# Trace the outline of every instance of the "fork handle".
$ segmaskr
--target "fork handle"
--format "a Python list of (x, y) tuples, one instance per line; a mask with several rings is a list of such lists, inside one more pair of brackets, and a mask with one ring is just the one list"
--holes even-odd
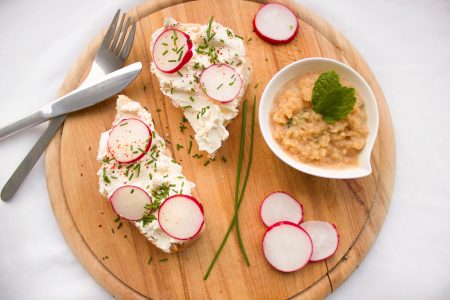
[(50, 120), (48, 127), (23, 160), (8, 180), (4, 186), (1, 192), (1, 196), (0, 196), (3, 201), (9, 201), (15, 194), (18, 189), (40, 157), (55, 134), (63, 123), (67, 115), (63, 115)]
[(44, 117), (42, 111), (37, 111), (17, 121), (8, 124), (0, 128), (0, 140), (5, 138), (15, 133), (31, 127), (39, 124), (46, 121), (48, 119)]

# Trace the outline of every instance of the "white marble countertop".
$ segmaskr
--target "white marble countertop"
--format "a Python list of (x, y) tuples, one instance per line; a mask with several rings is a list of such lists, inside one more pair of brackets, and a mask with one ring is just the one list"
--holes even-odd
[[(333, 299), (450, 299), (450, 79), (450, 4), (449, 0), (411, 1), (393, 0), (365, 1), (350, 0), (330, 1), (302, 0), (304, 4), (328, 20), (356, 46), (368, 62), (382, 86), (390, 108), (396, 133), (397, 153), (397, 177), (392, 202), (383, 228), (375, 244), (361, 265), (349, 279), (328, 298)], [(117, 8), (128, 9), (138, 4), (140, 0), (92, 1), (58, 0), (29, 1), (21, 0), (0, 1), (0, 88), (2, 95), (0, 110), (0, 123), (12, 120), (47, 103), (55, 97), (67, 71), (86, 45), (110, 20)], [(77, 261), (62, 237), (52, 212), (47, 193), (43, 162), (41, 158), (11, 204), (0, 203), (0, 299), (111, 299), (110, 295), (97, 284)], [(40, 126), (0, 142), (0, 185), (4, 183), (44, 129)]]

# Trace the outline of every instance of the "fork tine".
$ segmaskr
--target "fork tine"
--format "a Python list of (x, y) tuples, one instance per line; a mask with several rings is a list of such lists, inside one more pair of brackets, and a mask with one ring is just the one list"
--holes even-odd
[(113, 51), (115, 49), (117, 42), (119, 38), (119, 36), (122, 30), (122, 28), (126, 14), (123, 14), (119, 25), (116, 29), (116, 30), (113, 41), (112, 42), (110, 46), (110, 50)]
[(111, 42), (116, 26), (120, 13), (120, 9), (118, 9), (112, 21), (104, 38), (100, 47), (101, 48), (108, 48)]
[(114, 53), (118, 56), (122, 47), (124, 41), (129, 25), (131, 19), (129, 16), (125, 25), (122, 29), (122, 33), (118, 44), (114, 51)]
[(132, 27), (128, 35), (127, 39), (123, 48), (119, 55), (121, 58), (122, 59), (125, 61), (129, 55), (134, 39), (136, 27), (136, 23), (133, 23)]

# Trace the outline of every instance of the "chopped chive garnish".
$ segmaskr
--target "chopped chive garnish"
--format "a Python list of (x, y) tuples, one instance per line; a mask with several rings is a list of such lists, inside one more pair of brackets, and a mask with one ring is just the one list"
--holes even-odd
[(176, 52), (177, 54), (181, 52), (181, 51), (184, 47), (184, 44), (183, 46), (179, 48)]
[(168, 62), (177, 62), (177, 60), (168, 60)]
[(189, 96), (190, 101), (194, 102), (195, 101), (193, 97), (191, 96)]
[(147, 266), (148, 265), (152, 262), (153, 258), (154, 257), (150, 256), (147, 262)]
[(162, 45), (167, 46), (168, 46), (168, 44), (164, 42), (163, 41)]
[(207, 33), (207, 37), (208, 41), (212, 38), (211, 33), (212, 21), (213, 23), (214, 16), (211, 16), (208, 26), (207, 32), (205, 33)]
[(217, 90), (221, 88), (223, 85), (223, 83), (221, 83), (217, 88)]
[(159, 262), (164, 262), (168, 261), (168, 258), (162, 258), (164, 259), (160, 259)]
[(227, 159), (224, 155), (223, 157), (222, 155), (221, 160), (226, 163), (227, 161)]
[(162, 54), (164, 57), (168, 52), (168, 50), (165, 50)]
[(183, 132), (184, 134), (184, 130), (188, 128), (182, 123), (181, 122), (179, 127), (182, 134)]
[(243, 40), (243, 37), (236, 34), (235, 35), (236, 37), (242, 40)]
[(210, 162), (210, 160), (208, 160), (202, 165), (207, 166)]
[(222, 39), (220, 39), (220, 42), (224, 43), (225, 41)]
[(189, 143), (188, 154), (190, 154), (192, 149), (192, 140), (190, 140)]
[(184, 106), (181, 108), (186, 109), (192, 108), (192, 106), (190, 105), (186, 105), (188, 106)]
[(106, 174), (106, 170), (107, 169), (103, 168), (103, 172), (102, 175), (103, 179), (105, 182), (106, 183), (110, 183), (110, 180)]
[(134, 189), (131, 189), (130, 194), (133, 194), (134, 193)]
[(124, 126), (128, 124), (128, 122), (127, 122), (120, 124), (120, 126)]
[(113, 221), (116, 222), (117, 222), (121, 219), (120, 216), (116, 216), (118, 217)]
[(182, 56), (184, 52), (185, 51), (181, 51), (178, 58), (178, 61), (180, 61)]
[(194, 153), (193, 158), (195, 158), (199, 159), (203, 157), (203, 154), (195, 154)]
[(254, 86), (255, 90), (259, 85), (259, 83), (258, 83)]
[(183, 74), (179, 71), (177, 71), (177, 74), (182, 77), (183, 77)]
[(131, 180), (133, 178), (134, 174), (133, 172), (128, 179), (129, 180)]
[(124, 223), (120, 222), (116, 229), (120, 229), (123, 225), (123, 224)]
[(143, 149), (139, 148), (138, 149), (139, 151), (143, 153), (145, 153), (145, 151)]
[(177, 150), (179, 150), (183, 148), (184, 148), (184, 146), (179, 144), (176, 145)]
[(155, 131), (152, 131), (152, 138), (156, 138), (156, 134)]
[(161, 112), (161, 110), (162, 109), (158, 108), (157, 107), (156, 112)]
[(252, 37), (248, 38), (247, 42), (249, 42), (253, 39), (251, 38)]
[(149, 179), (152, 180), (152, 175), (153, 174), (149, 173)]

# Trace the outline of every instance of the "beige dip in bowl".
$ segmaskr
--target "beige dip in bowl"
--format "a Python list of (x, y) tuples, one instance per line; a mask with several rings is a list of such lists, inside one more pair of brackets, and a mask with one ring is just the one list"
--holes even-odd
[[(283, 68), (269, 81), (262, 95), (259, 107), (259, 125), (265, 141), (273, 153), (284, 162), (294, 168), (305, 173), (321, 177), (342, 179), (363, 177), (371, 174), (371, 152), (376, 139), (379, 121), (378, 110), (375, 97), (368, 84), (361, 75), (347, 65), (332, 59), (324, 58), (307, 58), (295, 62)], [(341, 84), (355, 89), (356, 103), (352, 111), (343, 119), (334, 123), (326, 123), (321, 116), (312, 110), (311, 95), (316, 80), (320, 74), (329, 71), (335, 71), (339, 76)]]
[[(275, 99), (271, 113), (271, 126), (272, 134), (277, 143), (291, 156), (298, 161), (319, 166), (333, 168), (346, 168), (359, 165), (359, 155), (365, 144), (368, 136), (367, 117), (364, 108), (364, 102), (357, 91), (355, 93), (356, 103), (351, 113), (345, 119), (332, 123), (325, 122), (322, 116), (314, 111), (312, 107), (312, 92), (314, 85), (320, 74), (319, 72), (308, 72), (294, 79), (281, 88)], [(348, 83), (341, 80), (343, 86), (351, 87)]]

